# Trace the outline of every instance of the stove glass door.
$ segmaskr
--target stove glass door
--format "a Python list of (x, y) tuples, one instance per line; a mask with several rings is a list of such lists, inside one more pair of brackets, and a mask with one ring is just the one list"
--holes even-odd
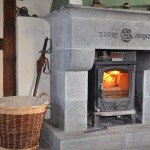
[(119, 100), (121, 98), (127, 98), (129, 94), (129, 90), (130, 80), (129, 71), (127, 70), (106, 70), (108, 71), (104, 71), (103, 80), (103, 88), (104, 92), (105, 100), (113, 100), (111, 99)]

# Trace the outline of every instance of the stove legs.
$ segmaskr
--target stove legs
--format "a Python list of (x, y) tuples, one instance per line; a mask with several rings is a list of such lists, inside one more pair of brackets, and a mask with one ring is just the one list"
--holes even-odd
[(133, 124), (136, 123), (136, 115), (135, 114), (131, 114), (131, 120)]
[(99, 125), (100, 121), (100, 116), (96, 115), (93, 115), (92, 118), (92, 126), (95, 127), (99, 127), (100, 123)]

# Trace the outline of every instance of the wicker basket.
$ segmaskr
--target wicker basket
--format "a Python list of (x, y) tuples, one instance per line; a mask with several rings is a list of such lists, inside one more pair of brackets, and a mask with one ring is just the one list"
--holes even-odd
[[(43, 121), (45, 114), (46, 109), (48, 105), (48, 102), (46, 105), (46, 103), (40, 106), (33, 106), (26, 108), (19, 108), (21, 109), (14, 108), (10, 108), (0, 107), (0, 150), (22, 150), (35, 150), (38, 146), (40, 135), (40, 134), (42, 127)], [(37, 97), (37, 101), (43, 95), (45, 95), (47, 100), (48, 100), (48, 96), (46, 93), (42, 93)]]

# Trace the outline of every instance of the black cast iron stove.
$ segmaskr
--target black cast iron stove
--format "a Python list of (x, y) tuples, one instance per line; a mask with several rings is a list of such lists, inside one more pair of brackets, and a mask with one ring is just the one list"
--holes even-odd
[(89, 71), (88, 76), (88, 113), (92, 115), (92, 125), (94, 126), (98, 126), (100, 117), (101, 116), (105, 117), (110, 116), (114, 116), (131, 115), (131, 119), (134, 124), (135, 122), (135, 111), (134, 107), (135, 87), (135, 62), (131, 61), (112, 61), (110, 57), (101, 56), (97, 58), (96, 57), (95, 62), (93, 68)]

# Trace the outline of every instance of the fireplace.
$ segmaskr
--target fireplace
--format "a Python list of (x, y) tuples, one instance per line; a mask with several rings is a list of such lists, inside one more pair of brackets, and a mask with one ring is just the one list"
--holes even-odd
[[(67, 5), (45, 17), (50, 22), (50, 28), (52, 44), (51, 63), (50, 89), (51, 109), (51, 122), (45, 125), (45, 130), (46, 140), (49, 140), (50, 146), (50, 150), (70, 150), (79, 149), (85, 150), (89, 149), (96, 150), (100, 149), (102, 150), (133, 149), (137, 147), (142, 148), (145, 146), (150, 146), (150, 140), (149, 142), (150, 132), (150, 88), (149, 84), (150, 78), (150, 14), (149, 12), (130, 10), (106, 8), (101, 8)], [(140, 124), (131, 124), (120, 126), (116, 126), (105, 128), (98, 128), (93, 127), (89, 128), (88, 113), (91, 113), (94, 117), (94, 126), (100, 117), (100, 121), (110, 115), (111, 118), (116, 117), (135, 116), (135, 110), (136, 108), (136, 120), (141, 120)], [(104, 51), (123, 52), (123, 60), (116, 62), (116, 60), (108, 61), (105, 60), (101, 61), (95, 59), (95, 50)], [(88, 89), (88, 73), (92, 67), (97, 69), (97, 71), (93, 69), (91, 76), (93, 76), (89, 82), (93, 79), (90, 92)], [(113, 76), (114, 81), (110, 84), (106, 83), (108, 76)], [(88, 95), (91, 92), (91, 100), (88, 100)], [(124, 87), (120, 82), (125, 82)], [(135, 81), (135, 93), (134, 90), (134, 79)], [(111, 73), (115, 70), (115, 75)], [(113, 93), (109, 93), (113, 88)], [(121, 81), (120, 79), (125, 78), (125, 80)], [(117, 75), (118, 73), (122, 75)]]
[(112, 62), (111, 57), (102, 56), (98, 56), (100, 57), (96, 58), (94, 64), (92, 68), (88, 73), (88, 113), (93, 116), (92, 123), (93, 126), (99, 126), (99, 120), (100, 116), (115, 116), (126, 115), (130, 115), (132, 120), (132, 123), (135, 123), (135, 111), (134, 107), (135, 87), (135, 61), (113, 61)]

